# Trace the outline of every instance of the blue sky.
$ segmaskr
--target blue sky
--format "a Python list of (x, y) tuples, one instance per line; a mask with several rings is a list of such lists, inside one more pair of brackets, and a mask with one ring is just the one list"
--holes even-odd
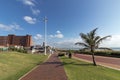
[(47, 26), (47, 41), (49, 45), (57, 47), (62, 47), (62, 48), (66, 47), (68, 48), (70, 47), (72, 48), (79, 47), (74, 45), (75, 42), (81, 41), (79, 34), (80, 32), (86, 33), (92, 30), (97, 27), (98, 28), (97, 34), (102, 36), (111, 35), (113, 37), (109, 39), (104, 42), (101, 46), (108, 47), (120, 47), (120, 42), (119, 44), (120, 36), (120, 0), (0, 0), (0, 35), (16, 34), (17, 35), (24, 35), (28, 34), (32, 35), (33, 40), (35, 44), (41, 44), (44, 40), (44, 23), (43, 19), (46, 15), (48, 19)]

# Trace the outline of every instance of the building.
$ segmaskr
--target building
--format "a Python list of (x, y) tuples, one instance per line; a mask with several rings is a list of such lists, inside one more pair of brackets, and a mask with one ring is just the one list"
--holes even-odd
[(32, 36), (30, 35), (22, 36), (18, 36), (11, 34), (7, 35), (9, 36), (0, 36), (0, 46), (19, 46), (30, 47), (32, 44)]

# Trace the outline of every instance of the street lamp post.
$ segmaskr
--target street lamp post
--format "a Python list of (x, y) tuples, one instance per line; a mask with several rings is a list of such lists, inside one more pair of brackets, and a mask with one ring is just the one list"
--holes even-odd
[(46, 56), (46, 52), (47, 40), (47, 20), (48, 20), (46, 16), (45, 16), (44, 20), (45, 24), (45, 36), (44, 40), (45, 44), (45, 49), (44, 53)]

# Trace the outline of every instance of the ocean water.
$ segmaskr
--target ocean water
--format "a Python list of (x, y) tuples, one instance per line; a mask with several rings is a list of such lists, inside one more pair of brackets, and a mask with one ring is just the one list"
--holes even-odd
[(120, 51), (120, 47), (116, 47), (118, 48), (111, 48), (111, 49), (116, 51)]

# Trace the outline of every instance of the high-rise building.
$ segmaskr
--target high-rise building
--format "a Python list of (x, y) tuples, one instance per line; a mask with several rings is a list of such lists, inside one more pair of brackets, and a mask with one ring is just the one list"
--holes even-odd
[(11, 34), (7, 35), (9, 36), (0, 36), (0, 46), (19, 46), (30, 47), (32, 44), (32, 36), (30, 35), (22, 36), (18, 36)]

